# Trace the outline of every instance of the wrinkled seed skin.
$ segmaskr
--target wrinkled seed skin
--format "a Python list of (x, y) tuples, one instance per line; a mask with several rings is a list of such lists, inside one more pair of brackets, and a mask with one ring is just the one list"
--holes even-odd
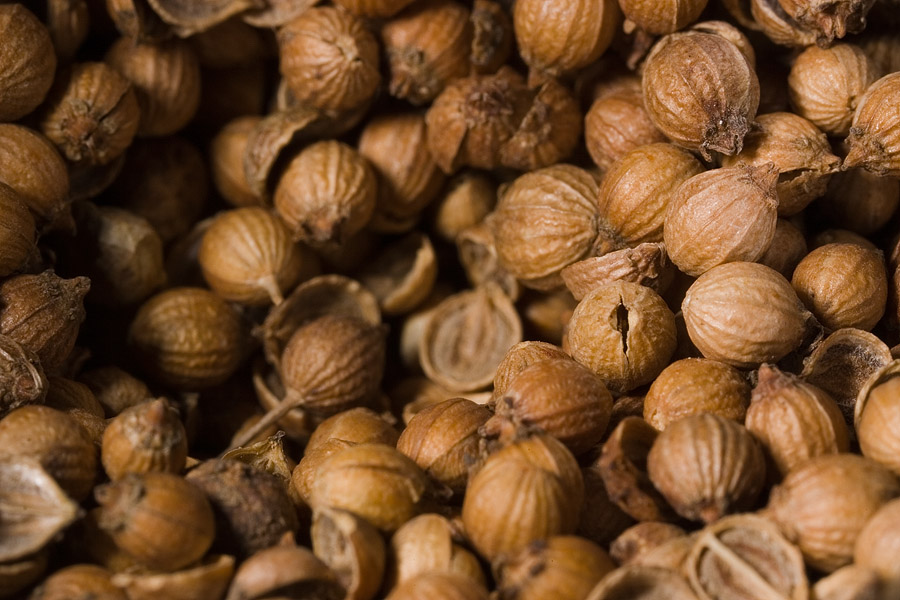
[(430, 476), (459, 493), (465, 491), (469, 467), (477, 460), (479, 441), (478, 429), (492, 416), (487, 408), (462, 398), (454, 398), (429, 407), (416, 414), (409, 422), (397, 441), (396, 446), (398, 450), (415, 461)]
[(616, 282), (596, 289), (579, 303), (571, 317), (563, 347), (574, 358), (600, 376), (611, 391), (624, 392), (652, 381), (666, 366), (675, 349), (676, 333), (674, 316), (660, 296), (649, 288), (630, 282)]
[(225, 299), (250, 305), (264, 305), (272, 302), (277, 304), (296, 283), (299, 277), (302, 264), (300, 249), (293, 241), (287, 228), (278, 218), (266, 209), (258, 207), (245, 207), (220, 213), (203, 235), (198, 258), (205, 279), (212, 289)]
[(819, 455), (845, 452), (849, 451), (849, 434), (841, 412), (834, 400), (824, 391), (789, 374), (778, 371), (773, 367), (765, 365), (759, 370), (759, 382), (753, 391), (751, 405), (747, 412), (746, 426), (768, 450), (781, 474), (785, 475), (807, 460)]
[(900, 73), (892, 73), (873, 83), (861, 99), (854, 115), (848, 139), (851, 149), (844, 162), (844, 166), (862, 166), (867, 170), (881, 176), (900, 177), (900, 120), (897, 113), (900, 102)]
[(829, 46), (835, 38), (842, 38), (849, 33), (858, 33), (863, 30), (866, 24), (866, 16), (876, 0), (778, 0), (781, 7), (788, 15), (797, 21), (798, 25), (815, 33), (816, 37), (816, 43), (823, 47)]
[(900, 385), (900, 379), (892, 378), (871, 390), (856, 425), (856, 432), (863, 455), (883, 465), (900, 477)]
[(188, 473), (186, 480), (203, 491), (212, 508), (215, 518), (216, 537), (214, 543), (218, 551), (245, 557), (277, 544), (285, 534), (297, 532), (299, 525), (295, 508), (285, 490), (284, 485), (271, 474), (235, 460), (223, 459), (207, 461)]
[[(243, 562), (237, 570), (224, 600), (248, 600), (258, 598), (269, 598), (281, 600), (292, 598), (323, 600), (339, 600), (345, 597), (345, 591), (339, 583), (334, 573), (306, 547), (296, 546), (293, 542), (274, 546), (258, 552)], [(280, 591), (297, 590), (296, 594), (281, 596)]]
[(405, 221), (416, 216), (436, 197), (445, 181), (445, 175), (438, 166), (437, 157), (430, 148), (426, 118), (419, 113), (411, 112), (376, 116), (367, 123), (360, 136), (358, 147), (359, 153), (368, 160), (376, 172), (379, 183), (376, 201), (376, 213), (389, 221)]
[(643, 30), (655, 35), (668, 34), (679, 30), (697, 20), (707, 4), (707, 0), (620, 0), (620, 5), (626, 18), (634, 22)]
[(757, 260), (767, 250), (774, 236), (777, 222), (777, 204), (776, 185), (778, 170), (771, 162), (758, 166), (740, 165), (736, 167), (709, 170), (687, 179), (678, 187), (667, 206), (663, 236), (669, 258), (683, 272), (692, 276), (699, 276), (714, 267), (728, 262)]
[(213, 512), (202, 491), (179, 476), (167, 473), (129, 474), (119, 481), (95, 488), (95, 496), (101, 506), (98, 522), (101, 528), (110, 535), (117, 547), (138, 562), (152, 569), (174, 571), (193, 563), (204, 555), (212, 543), (215, 531)]
[(734, 156), (723, 157), (722, 166), (734, 166), (743, 162), (757, 167), (771, 161), (780, 172), (776, 186), (779, 216), (790, 216), (798, 213), (816, 199), (824, 195), (832, 174), (838, 170), (841, 160), (833, 154), (827, 136), (807, 119), (789, 112), (776, 112), (757, 116), (758, 129), (747, 134), (742, 152)]
[(14, 190), (5, 184), (0, 183), (0, 231), (0, 276), (7, 276), (21, 268), (31, 254), (35, 250), (36, 230), (34, 219), (25, 203)]
[(382, 18), (391, 17), (413, 2), (413, 0), (338, 0), (334, 3), (342, 7), (355, 14), (366, 17)]
[(542, 360), (526, 368), (516, 376), (496, 403), (495, 410), (498, 419), (512, 425), (536, 426), (560, 440), (576, 455), (587, 451), (599, 442), (606, 430), (612, 408), (613, 400), (601, 378), (585, 367), (569, 358)]
[(66, 493), (79, 502), (88, 496), (96, 478), (98, 462), (96, 448), (86, 432), (74, 418), (62, 412), (45, 406), (30, 405), (19, 408), (0, 420), (0, 454), (14, 456), (29, 456), (38, 461), (48, 474), (52, 476)]
[(523, 341), (511, 347), (497, 368), (493, 383), (494, 397), (498, 397), (503, 394), (512, 381), (520, 372), (536, 362), (553, 358), (569, 358), (568, 354), (558, 346), (546, 342), (536, 341)]
[(702, 164), (688, 152), (671, 144), (655, 143), (641, 146), (629, 152), (611, 166), (602, 179), (598, 194), (597, 205), (601, 218), (615, 230), (618, 237), (631, 246), (644, 242), (662, 242), (667, 210), (680, 184), (704, 171)]
[(111, 420), (103, 433), (101, 448), (101, 460), (105, 471), (112, 480), (119, 479), (129, 472), (162, 472), (179, 473), (184, 467), (188, 449), (187, 434), (175, 409), (162, 399), (157, 399), (127, 409)]
[(142, 305), (129, 329), (129, 341), (144, 371), (163, 383), (185, 389), (200, 389), (220, 384), (227, 379), (240, 364), (243, 352), (243, 334), (239, 316), (226, 302), (209, 291), (198, 288), (173, 288), (152, 297)]
[(610, 44), (621, 17), (620, 9), (614, 0), (574, 0), (562, 3), (547, 3), (542, 0), (522, 0), (516, 2), (513, 12), (514, 30), (520, 53), (526, 63), (533, 69), (553, 75), (558, 75), (574, 71), (589, 64), (598, 58)]
[(875, 570), (882, 578), (895, 580), (900, 579), (900, 566), (896, 559), (900, 550), (900, 500), (894, 500), (883, 505), (868, 521), (860, 533), (855, 546), (854, 557), (855, 564)]
[(385, 600), (417, 600), (427, 598), (431, 600), (488, 600), (488, 593), (483, 587), (459, 575), (449, 573), (432, 572), (422, 574), (403, 583), (392, 590)]
[(583, 599), (606, 574), (614, 570), (615, 566), (606, 551), (596, 544), (577, 536), (556, 536), (544, 541), (535, 542), (519, 553), (499, 562), (499, 588), (501, 596), (507, 594), (520, 600), (542, 600), (546, 598), (571, 599)]
[(58, 89), (51, 94), (49, 111), (44, 114), (41, 123), (41, 130), (60, 150), (70, 161), (91, 165), (105, 165), (119, 157), (130, 145), (138, 129), (140, 114), (137, 98), (129, 81), (104, 63), (89, 62), (79, 64), (72, 68), (67, 78), (62, 78)]
[(648, 455), (647, 466), (650, 479), (679, 514), (689, 519), (711, 523), (726, 514), (751, 508), (765, 483), (765, 467), (764, 456), (759, 445), (744, 427), (730, 420), (707, 413), (678, 420), (664, 430), (656, 440)]
[(5, 280), (0, 286), (0, 334), (6, 335), (37, 355), (45, 372), (54, 372), (63, 365), (74, 347), (82, 323), (86, 316), (83, 300), (90, 288), (90, 280), (85, 277), (62, 279), (49, 270), (37, 275), (20, 275)]
[(432, 103), (425, 116), (427, 127), (427, 145), (436, 163), (442, 171), (449, 174), (464, 166), (485, 169), (493, 169), (499, 166), (501, 150), (513, 137), (529, 110), (532, 96), (522, 76), (507, 66), (503, 66), (496, 74), (482, 75), (473, 75), (450, 82)]
[(316, 143), (306, 148), (293, 159), (280, 178), (275, 192), (274, 201), (278, 213), (291, 230), (294, 238), (321, 243), (333, 242), (342, 243), (363, 229), (371, 218), (375, 209), (378, 184), (375, 173), (369, 163), (359, 152), (347, 145), (332, 140)]
[(667, 138), (657, 129), (643, 105), (643, 97), (639, 94), (629, 94), (624, 93), (609, 95), (597, 98), (586, 113), (584, 119), (585, 142), (590, 156), (597, 166), (605, 170), (610, 168), (614, 162), (620, 159), (628, 152), (644, 145), (666, 142)]
[(535, 540), (544, 539), (553, 535), (573, 533), (577, 524), (578, 511), (573, 509), (570, 493), (555, 474), (531, 464), (520, 458), (509, 458), (487, 462), (469, 483), (463, 504), (462, 517), (467, 535), (480, 555), (492, 560), (520, 549)]
[(53, 83), (57, 62), (53, 44), (47, 29), (36, 16), (21, 4), (13, 4), (0, 7), (0, 37), (4, 42), (0, 48), (0, 122), (15, 121), (31, 112), (41, 103)]
[(558, 165), (526, 174), (515, 180), (502, 196), (489, 222), (493, 233), (501, 265), (527, 285), (534, 280), (549, 279), (556, 284), (561, 269), (586, 256), (597, 234), (594, 213), (594, 204), (598, 188), (593, 176), (586, 171), (567, 165)]
[(45, 580), (28, 596), (28, 600), (55, 600), (91, 598), (93, 600), (128, 600), (125, 592), (111, 582), (112, 573), (101, 567), (93, 565), (79, 564), (64, 568), (51, 575)]
[(854, 115), (867, 89), (878, 77), (877, 67), (860, 48), (852, 44), (838, 44), (827, 49), (810, 46), (794, 60), (788, 79), (791, 104), (797, 114), (809, 120), (827, 134), (845, 137), (849, 132)]
[(705, 273), (691, 285), (681, 306), (690, 339), (705, 356), (741, 368), (751, 368), (763, 362), (776, 362), (800, 345), (804, 336), (808, 314), (787, 280), (773, 269), (755, 263), (735, 262), (718, 266)]
[(38, 225), (44, 227), (51, 223), (57, 218), (66, 214), (69, 209), (68, 195), (69, 191), (69, 177), (65, 161), (50, 141), (40, 133), (21, 125), (0, 123), (0, 182), (4, 183), (16, 191), (32, 213)]
[(751, 127), (759, 104), (759, 85), (756, 74), (736, 46), (720, 36), (703, 33), (677, 33), (663, 38), (651, 52), (645, 64), (642, 85), (645, 106), (656, 126), (674, 143), (685, 148), (699, 151), (708, 159), (711, 149), (728, 155), (740, 152), (744, 137)]
[(363, 444), (348, 447), (337, 452), (323, 462), (318, 468), (311, 488), (310, 503), (313, 508), (321, 506), (344, 509), (361, 516), (382, 531), (392, 532), (420, 512), (423, 498), (429, 486), (427, 475), (409, 458), (394, 448), (383, 444)]
[(880, 251), (872, 251), (855, 244), (827, 244), (811, 251), (795, 268), (791, 282), (799, 297), (822, 324), (829, 329), (853, 328), (869, 331), (878, 323), (885, 311), (888, 294), (888, 285), (883, 256)]
[(333, 7), (313, 7), (279, 30), (280, 70), (296, 99), (323, 110), (334, 111), (353, 110), (365, 105), (372, 97), (381, 80), (377, 41), (357, 17)]
[(327, 417), (370, 400), (378, 390), (385, 365), (385, 330), (352, 317), (326, 316), (317, 319), (298, 329), (288, 342), (282, 355), (281, 366), (281, 376), (289, 395), (302, 399), (302, 407), (320, 417)]
[(423, 573), (436, 571), (449, 572), (461, 575), (484, 586), (484, 574), (477, 558), (473, 553), (458, 543), (459, 539), (458, 528), (449, 519), (434, 513), (428, 513), (413, 518), (401, 527), (390, 539), (390, 549), (391, 558), (388, 571), (385, 575), (384, 585), (393, 587), (402, 583)]
[(867, 520), (885, 503), (900, 494), (900, 481), (885, 468), (871, 460), (852, 454), (822, 455), (804, 463), (790, 473), (771, 493), (766, 511), (778, 524), (787, 538), (799, 546), (808, 565), (829, 574), (852, 561), (856, 541)]
[(643, 413), (645, 420), (659, 430), (664, 430), (667, 426), (681, 418), (702, 412), (710, 412), (742, 423), (750, 401), (750, 385), (738, 370), (726, 364), (713, 360), (698, 358), (686, 358), (672, 363), (664, 369), (651, 385), (644, 400)]
[(160, 137), (174, 133), (186, 126), (196, 113), (199, 106), (201, 90), (201, 77), (199, 61), (194, 51), (186, 42), (174, 40), (159, 44), (136, 44), (128, 38), (122, 38), (110, 48), (105, 59), (108, 64), (131, 81), (140, 107), (140, 122), (137, 135), (152, 137)]
[(433, 100), (449, 80), (469, 75), (469, 54), (473, 33), (469, 10), (462, 4), (447, 0), (437, 2), (419, 3), (386, 23), (381, 30), (381, 37), (389, 62), (391, 77), (389, 89), (392, 96), (409, 100), (413, 105), (423, 105)]

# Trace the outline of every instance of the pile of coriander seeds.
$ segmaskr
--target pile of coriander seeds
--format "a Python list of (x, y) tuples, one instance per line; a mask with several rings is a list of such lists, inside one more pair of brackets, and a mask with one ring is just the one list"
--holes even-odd
[(900, 586), (900, 0), (0, 0), (0, 600), (897, 600)]

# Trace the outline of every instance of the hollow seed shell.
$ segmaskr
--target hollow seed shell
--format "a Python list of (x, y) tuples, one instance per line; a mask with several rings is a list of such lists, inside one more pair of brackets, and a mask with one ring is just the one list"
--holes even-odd
[(37, 552), (76, 519), (78, 510), (77, 504), (68, 496), (34, 458), (23, 456), (0, 461), (0, 500), (2, 520), (0, 527), (0, 558), (6, 564)]
[(798, 548), (784, 538), (776, 525), (767, 519), (753, 514), (728, 516), (708, 526), (700, 532), (686, 561), (685, 568), (689, 581), (700, 599), (730, 597), (776, 597), (794, 600), (808, 600), (809, 588), (803, 558)]
[(425, 328), (419, 348), (419, 360), (426, 375), (434, 382), (456, 392), (471, 392), (488, 386), (492, 381), (498, 365), (510, 347), (522, 340), (522, 324), (513, 303), (495, 284), (489, 283), (482, 287), (452, 295), (438, 305)]
[(456, 574), (467, 578), (480, 585), (485, 585), (485, 580), (481, 565), (475, 555), (463, 546), (461, 534), (457, 523), (437, 514), (427, 513), (413, 518), (402, 526), (391, 536), (389, 569), (386, 575), (385, 585), (393, 587), (426, 572), (442, 572)]
[(100, 600), (127, 600), (124, 592), (112, 584), (111, 579), (112, 573), (106, 569), (95, 565), (77, 564), (59, 570), (51, 575), (28, 596), (29, 600), (61, 600), (65, 598), (90, 597)]
[(306, 547), (284, 543), (258, 552), (243, 562), (237, 570), (228, 590), (225, 600), (243, 600), (253, 598), (269, 598), (281, 600), (286, 597), (278, 595), (282, 590), (297, 590), (308, 598), (319, 600), (340, 600), (345, 597), (346, 592), (334, 573)]
[(696, 600), (696, 596), (687, 582), (676, 570), (666, 568), (637, 565), (617, 569), (602, 579), (586, 598), (586, 600)]
[(162, 596), (170, 600), (222, 600), (235, 570), (235, 558), (225, 555), (213, 555), (196, 566), (172, 573), (133, 573), (123, 572), (114, 574), (111, 578), (112, 584), (123, 590), (130, 600), (153, 600)]
[(258, 0), (209, 0), (202, 2), (194, 2), (190, 0), (148, 0), (149, 4), (162, 20), (171, 25), (180, 36), (184, 37), (207, 30), (232, 16), (259, 5)]

